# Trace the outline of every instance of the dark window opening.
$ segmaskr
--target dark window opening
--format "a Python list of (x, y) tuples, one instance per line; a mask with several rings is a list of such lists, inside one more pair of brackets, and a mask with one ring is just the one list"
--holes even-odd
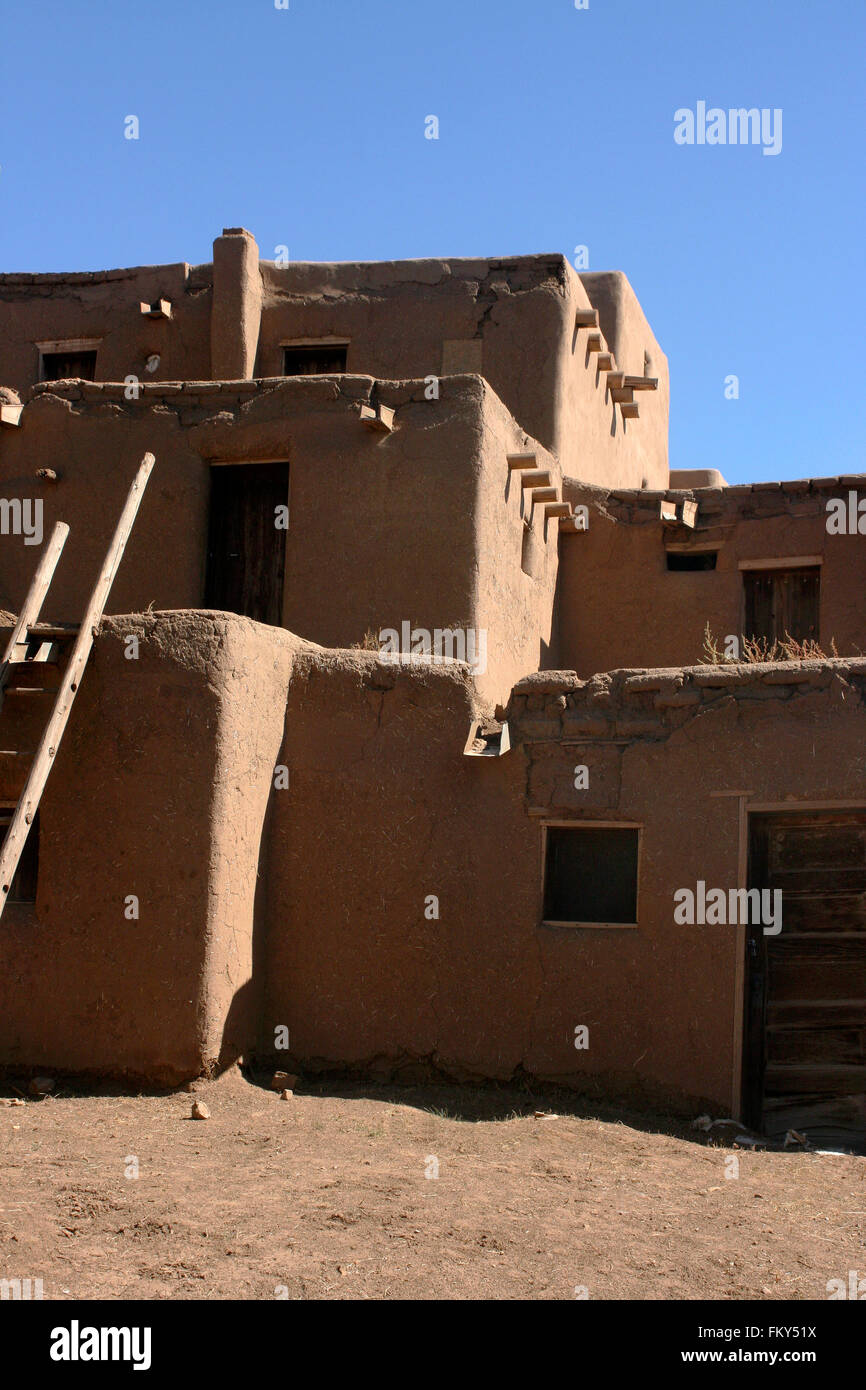
[(94, 381), (97, 353), (95, 349), (87, 351), (63, 351), (42, 353), (41, 362), (42, 381), (48, 381), (78, 378)]
[(290, 376), (297, 375), (337, 374), (346, 373), (348, 346), (339, 344), (321, 344), (308, 346), (284, 347), (284, 375)]
[(745, 635), (752, 640), (763, 640), (771, 644), (788, 636), (796, 641), (819, 640), (820, 567), (790, 569), (748, 570), (743, 572), (745, 597)]
[[(7, 898), (7, 902), (14, 903), (35, 904), (38, 873), (39, 845), (39, 812), (37, 811), (31, 826), (20, 857), (18, 867), (12, 881)], [(4, 840), (14, 814), (14, 808), (0, 808), (0, 846)]]
[(282, 625), (286, 535), (285, 523), (288, 508), (289, 466), (286, 462), (259, 464), (220, 465), (212, 467), (207, 566), (205, 586), (205, 607), (236, 613), (273, 626)]
[(547, 828), (543, 917), (545, 922), (557, 922), (637, 925), (637, 897), (639, 832), (637, 828), (589, 828), (568, 826)]
[(717, 565), (717, 551), (697, 552), (685, 552), (667, 551), (667, 570), (673, 572), (694, 572), (715, 570)]

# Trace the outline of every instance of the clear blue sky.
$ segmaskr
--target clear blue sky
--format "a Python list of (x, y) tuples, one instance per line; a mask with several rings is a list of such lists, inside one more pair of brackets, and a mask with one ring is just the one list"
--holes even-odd
[[(5, 1), (0, 56), (0, 269), (35, 271), (93, 269), (153, 262), (210, 260), (212, 239), (225, 224), (249, 227), (267, 258), (283, 243), (297, 260), (340, 260), (563, 251), (586, 244), (591, 268), (625, 270), (670, 361), (672, 384), (671, 459), (673, 467), (720, 467), (730, 482), (866, 471), (863, 440), (864, 72), (866, 68), (866, 6), (859, 0), (595, 0), (579, 11), (570, 0), (297, 0), (279, 11), (272, 0), (82, 0), (74, 4)], [(674, 112), (703, 100), (717, 107), (783, 108), (783, 151), (773, 158), (754, 146), (679, 146), (673, 140)], [(124, 117), (140, 119), (140, 140), (124, 139)], [(440, 119), (440, 140), (424, 139), (424, 117)], [(724, 381), (739, 377), (739, 400), (725, 400)]]

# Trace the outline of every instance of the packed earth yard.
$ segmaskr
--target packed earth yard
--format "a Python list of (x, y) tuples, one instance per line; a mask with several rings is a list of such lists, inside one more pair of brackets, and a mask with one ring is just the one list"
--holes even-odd
[[(215, 1299), (781, 1299), (826, 1300), (852, 1270), (866, 1272), (866, 1161), (861, 1157), (711, 1147), (686, 1124), (584, 1109), (559, 1091), (304, 1085), (285, 1098), (234, 1069), (216, 1082), (195, 1082), (192, 1091), (142, 1095), (59, 1084), (55, 1095), (9, 1104), (28, 1090), (4, 1086), (0, 1120), (0, 1279), (41, 1279), (44, 1299), (128, 1298)], [(204, 1121), (191, 1118), (198, 1104), (210, 1113)]]

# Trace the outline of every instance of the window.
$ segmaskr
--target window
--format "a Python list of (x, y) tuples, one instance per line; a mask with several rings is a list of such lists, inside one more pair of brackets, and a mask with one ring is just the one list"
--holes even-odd
[(788, 636), (798, 642), (819, 639), (819, 589), (820, 567), (750, 569), (743, 572), (745, 599), (745, 635), (752, 639), (765, 640), (769, 645)]
[(95, 349), (80, 351), (72, 351), (66, 350), (41, 353), (41, 361), (40, 376), (42, 381), (50, 381), (77, 378), (94, 381), (97, 353)]
[(693, 552), (680, 552), (668, 550), (667, 555), (667, 570), (673, 572), (688, 572), (711, 571), (716, 569), (717, 561), (717, 551)]
[[(19, 860), (19, 864), (12, 882), (7, 899), (9, 903), (35, 903), (38, 871), (39, 815), (37, 811)], [(15, 811), (15, 807), (0, 807), (0, 845), (4, 840)]]
[(346, 372), (348, 344), (321, 343), (319, 344), (288, 346), (284, 347), (284, 375), (291, 376), (299, 375), (340, 374)]
[(637, 895), (639, 832), (638, 827), (570, 826), (546, 826), (544, 897), (543, 919), (546, 924), (637, 925)]

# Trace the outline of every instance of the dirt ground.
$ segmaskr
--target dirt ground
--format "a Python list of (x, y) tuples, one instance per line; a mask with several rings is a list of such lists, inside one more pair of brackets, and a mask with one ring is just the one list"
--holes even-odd
[[(196, 1083), (194, 1093), (147, 1094), (85, 1093), (58, 1086), (58, 1095), (0, 1109), (0, 1278), (43, 1278), (44, 1298), (329, 1299), (827, 1299), (826, 1281), (866, 1267), (866, 1158), (708, 1148), (686, 1129), (636, 1116), (619, 1119), (582, 1112), (560, 1094), (442, 1088), (388, 1089), (301, 1085), (289, 1101), (233, 1071), (216, 1082)], [(209, 1107), (211, 1119), (195, 1122), (189, 1113), (196, 1097)]]

